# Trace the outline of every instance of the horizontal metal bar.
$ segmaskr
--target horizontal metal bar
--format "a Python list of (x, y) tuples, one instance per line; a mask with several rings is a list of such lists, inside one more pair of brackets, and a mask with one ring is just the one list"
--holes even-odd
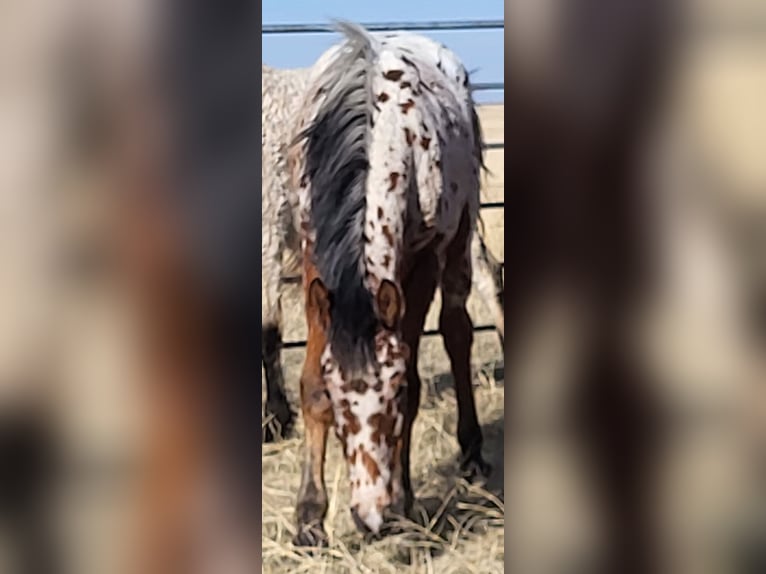
[(285, 349), (297, 348), (301, 348), (306, 346), (306, 341), (286, 341), (282, 343), (282, 348)]
[(492, 142), (490, 143), (485, 143), (483, 147), (488, 150), (499, 149), (504, 149), (504, 142)]
[[(299, 274), (295, 275), (289, 275), (280, 277), (280, 281), (284, 284), (300, 284), (302, 280), (302, 276)], [(501, 267), (504, 267), (504, 261), (496, 263)]]
[(504, 202), (483, 202), (485, 203), (480, 203), (480, 208), (483, 209), (500, 209), (504, 208)]
[(471, 84), (472, 91), (481, 91), (500, 90), (504, 90), (504, 82), (477, 82)]
[[(300, 348), (305, 347), (307, 341), (285, 341), (282, 345), (282, 349)], [(496, 330), (496, 325), (479, 325), (474, 327), (473, 332), (490, 332)], [(425, 330), (422, 334), (424, 336), (433, 336), (440, 335), (440, 331), (433, 329), (429, 330)]]
[[(447, 30), (469, 30), (492, 29), (504, 29), (504, 20), (454, 20), (456, 21), (407, 22), (400, 22), (372, 23), (360, 24), (369, 31), (419, 31), (430, 30), (434, 31)], [(335, 32), (331, 23), (326, 24), (272, 24), (262, 26), (262, 34), (314, 33), (326, 33)]]
[(299, 274), (297, 275), (289, 275), (280, 277), (280, 282), (284, 284), (300, 284), (303, 277)]

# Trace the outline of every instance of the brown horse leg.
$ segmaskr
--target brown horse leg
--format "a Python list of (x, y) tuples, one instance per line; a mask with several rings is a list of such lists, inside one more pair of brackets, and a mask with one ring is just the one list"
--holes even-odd
[(300, 487), (296, 511), (297, 521), (297, 533), (292, 542), (297, 546), (324, 546), (327, 542), (327, 537), (323, 527), (323, 522), (327, 511), (328, 501), (324, 478), (324, 463), (328, 431), (334, 420), (330, 401), (321, 378), (305, 377), (301, 381), (302, 412), (305, 424), (305, 448)]
[(412, 268), (418, 272), (411, 272), (405, 280), (403, 287), (405, 300), (405, 314), (402, 325), (403, 339), (410, 349), (407, 371), (407, 403), (402, 440), (402, 482), (404, 494), (404, 503), (405, 514), (410, 511), (414, 498), (410, 475), (410, 452), (412, 428), (419, 409), (421, 382), (418, 371), (418, 356), (420, 339), (428, 311), (436, 289), (438, 273), (438, 262), (434, 253), (427, 249), (415, 262)]
[(458, 409), (458, 427), (457, 434), (462, 453), (461, 470), (465, 472), (470, 479), (479, 474), (486, 476), (492, 471), (490, 465), (484, 461), (481, 453), (483, 438), (476, 411), (472, 385), (470, 356), (473, 339), (473, 325), (466, 308), (466, 302), (470, 293), (472, 280), (471, 271), (470, 245), (471, 235), (470, 221), (466, 210), (463, 215), (457, 234), (447, 249), (444, 270), (442, 276), (442, 306), (439, 322), (439, 326), (451, 364), (455, 385)]
[[(326, 344), (325, 326), (321, 315), (307, 289), (316, 275), (316, 271), (310, 267), (305, 271), (306, 303), (306, 312), (308, 327), (308, 337), (306, 357), (300, 383), (301, 387), (301, 405), (305, 428), (304, 459), (302, 467), (302, 474), (296, 510), (297, 533), (292, 542), (297, 546), (322, 546), (327, 544), (327, 537), (323, 527), (323, 521), (327, 511), (328, 501), (324, 478), (324, 463), (328, 431), (334, 420), (332, 405), (321, 371), (320, 359)], [(306, 256), (305, 261), (311, 260)]]
[(268, 421), (264, 430), (264, 442), (272, 442), (289, 436), (294, 423), (294, 414), (285, 393), (283, 373), (280, 362), (280, 351), (282, 344), (282, 336), (280, 320), (265, 324), (262, 329), (262, 357), (265, 373), (267, 398), (264, 410), (265, 419)]

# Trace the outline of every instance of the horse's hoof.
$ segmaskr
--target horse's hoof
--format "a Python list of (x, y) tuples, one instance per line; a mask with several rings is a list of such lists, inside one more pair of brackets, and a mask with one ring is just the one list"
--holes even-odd
[(263, 443), (271, 443), (280, 441), (290, 437), (294, 426), (295, 416), (291, 409), (275, 408), (267, 408), (265, 413), (266, 417), (271, 419), (264, 428)]
[(321, 525), (304, 525), (299, 527), (299, 530), (293, 539), (293, 545), (299, 547), (326, 548), (329, 544), (329, 540), (326, 533)]
[(263, 428), (263, 443), (274, 443), (279, 442), (289, 437), (289, 429), (285, 430), (284, 428), (277, 424), (270, 422)]
[(482, 459), (481, 455), (477, 455), (461, 463), (460, 469), (463, 476), (469, 483), (479, 483), (484, 481), (489, 477), (492, 472), (492, 466)]

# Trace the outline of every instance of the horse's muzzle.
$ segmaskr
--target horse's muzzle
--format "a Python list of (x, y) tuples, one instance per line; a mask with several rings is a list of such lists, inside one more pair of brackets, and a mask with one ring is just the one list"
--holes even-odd
[(356, 507), (351, 509), (352, 518), (357, 528), (364, 536), (368, 540), (377, 540), (390, 535), (396, 534), (401, 530), (397, 523), (402, 519), (404, 510), (402, 503), (386, 508), (383, 512), (383, 522), (376, 534), (361, 517)]

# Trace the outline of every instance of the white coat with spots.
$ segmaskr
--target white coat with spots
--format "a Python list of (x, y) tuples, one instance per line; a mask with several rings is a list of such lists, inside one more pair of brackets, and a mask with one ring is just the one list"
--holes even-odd
[[(407, 371), (410, 346), (418, 344), (422, 324), (413, 338), (402, 332), (400, 322), (408, 305), (405, 280), (439, 283), (442, 293), (442, 331), (460, 388), (461, 416), (458, 433), (464, 456), (481, 469), (487, 468), (480, 454), (482, 440), (470, 387), (470, 346), (472, 326), (464, 307), (472, 284), (472, 246), (478, 214), (483, 145), (467, 73), (457, 56), (444, 46), (422, 36), (404, 33), (375, 36), (354, 25), (340, 25), (348, 40), (326, 52), (312, 69), (299, 140), (293, 152), (293, 184), (298, 187), (304, 255), (310, 253), (320, 278), (315, 300), (326, 299), (331, 309), (328, 343), (321, 358), (321, 371), (333, 406), (336, 432), (344, 446), (352, 490), (351, 511), (360, 529), (378, 533), (386, 520), (386, 511), (401, 511), (412, 499), (408, 462), (402, 462), (402, 448), (409, 454), (409, 421), (405, 414), (418, 389), (403, 393), (417, 375)], [(422, 271), (417, 262), (420, 254), (427, 252), (436, 260), (433, 272)], [(303, 484), (301, 493), (312, 491)]]
[[(287, 166), (287, 151), (296, 132), (299, 111), (307, 90), (311, 68), (279, 69), (262, 64), (262, 306), (263, 340), (262, 349), (267, 387), (267, 397), (264, 414), (268, 422), (265, 431), (266, 440), (288, 433), (293, 423), (293, 417), (284, 392), (284, 383), (280, 360), (280, 349), (283, 330), (281, 304), (281, 280), (299, 267), (301, 257), (298, 230), (297, 195), (291, 191)], [(502, 342), (504, 327), (502, 299), (502, 282), (499, 265), (486, 246), (480, 233), (476, 233), (472, 244), (473, 276), (474, 285), (482, 301), (491, 311)], [(313, 69), (321, 69), (321, 60)]]

